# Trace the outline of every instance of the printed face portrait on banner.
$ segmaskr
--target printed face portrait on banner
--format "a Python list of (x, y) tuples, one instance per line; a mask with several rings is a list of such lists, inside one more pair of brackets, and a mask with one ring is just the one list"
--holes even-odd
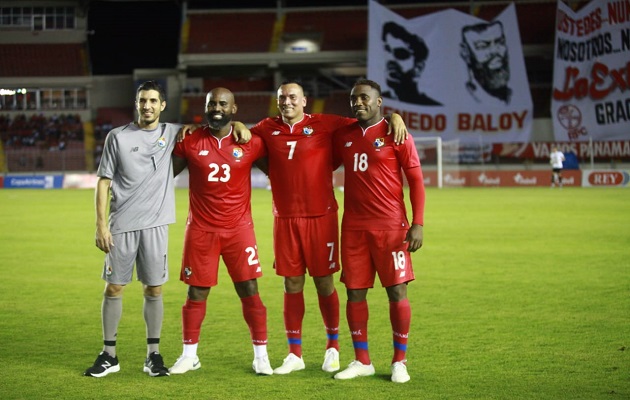
[(512, 90), (508, 87), (510, 76), (508, 49), (504, 32), (501, 21), (490, 22), (464, 26), (462, 30), (461, 56), (467, 66), (470, 76), (465, 88), (477, 102), (483, 102), (485, 96), (491, 96), (507, 104), (510, 100)]
[(533, 103), (522, 48), (515, 5), (511, 4), (490, 21), (450, 8), (408, 19), (375, 1), (370, 1), (368, 16), (368, 78), (381, 84), (383, 88), (383, 113), (399, 113), (414, 136), (439, 136), (444, 140), (458, 140), (463, 144), (485, 145), (495, 143), (530, 141), (533, 118)]
[(440, 103), (421, 92), (421, 78), (424, 67), (429, 54), (429, 50), (423, 39), (410, 33), (401, 25), (391, 21), (383, 24), (382, 37), (386, 60), (386, 77), (385, 86), (389, 89), (382, 93), (384, 97), (396, 99), (410, 103), (424, 105), (442, 105)]

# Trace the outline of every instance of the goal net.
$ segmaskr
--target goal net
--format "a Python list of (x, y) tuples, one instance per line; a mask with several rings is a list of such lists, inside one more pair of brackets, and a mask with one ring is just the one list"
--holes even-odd
[[(442, 189), (445, 176), (458, 175), (459, 171), (460, 151), (459, 139), (443, 141), (441, 137), (435, 136), (432, 137), (413, 137), (421, 163), (426, 182), (428, 178), (431, 186), (435, 185)], [(435, 181), (432, 179), (435, 175)]]

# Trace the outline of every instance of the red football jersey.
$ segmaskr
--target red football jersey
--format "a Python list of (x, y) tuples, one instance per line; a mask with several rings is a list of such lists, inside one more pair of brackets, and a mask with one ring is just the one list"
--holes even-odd
[(238, 227), (253, 223), (251, 213), (251, 171), (253, 162), (267, 154), (265, 146), (261, 138), (254, 136), (248, 144), (239, 144), (235, 142), (231, 133), (220, 140), (211, 134), (207, 125), (197, 129), (182, 141), (176, 144), (174, 155), (187, 159), (189, 174), (189, 212), (187, 224), (194, 229), (217, 232), (233, 230)]
[(278, 217), (315, 217), (338, 211), (338, 206), (334, 196), (333, 185), (332, 135), (335, 130), (351, 123), (356, 120), (335, 115), (321, 114), (304, 114), (304, 118), (293, 125), (286, 124), (280, 116), (263, 120), (251, 129), (252, 133), (261, 137), (264, 141), (268, 151), (269, 167), (269, 177), (272, 189), (274, 215)]
[(394, 145), (393, 136), (387, 136), (388, 124), (384, 119), (363, 131), (358, 122), (341, 129), (334, 136), (334, 155), (336, 161), (342, 161), (344, 168), (344, 210), (342, 229), (357, 230), (370, 230), (409, 229), (409, 224), (403, 195), (403, 169), (421, 166), (413, 139), (409, 134), (403, 145)]

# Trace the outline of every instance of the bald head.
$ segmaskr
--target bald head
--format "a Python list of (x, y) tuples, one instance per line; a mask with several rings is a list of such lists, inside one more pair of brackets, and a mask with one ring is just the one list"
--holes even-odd
[(233, 93), (228, 89), (221, 87), (217, 87), (208, 92), (206, 99), (206, 118), (212, 131), (219, 131), (226, 127), (231, 121), (233, 116), (237, 111), (237, 106), (235, 102)]

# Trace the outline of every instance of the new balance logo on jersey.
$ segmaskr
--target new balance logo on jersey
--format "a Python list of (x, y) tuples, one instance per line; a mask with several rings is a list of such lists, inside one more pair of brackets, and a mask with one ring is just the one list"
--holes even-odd
[(133, 147), (131, 150), (131, 152), (137, 152), (139, 151), (139, 147)]
[(275, 130), (277, 131), (272, 132), (271, 136), (272, 134), (272, 136), (276, 136), (280, 134), (282, 132)]
[(210, 153), (209, 152), (208, 150), (201, 150), (198, 154), (198, 155), (202, 156), (206, 156)]
[(348, 148), (352, 146), (352, 142), (346, 142), (345, 147)]

